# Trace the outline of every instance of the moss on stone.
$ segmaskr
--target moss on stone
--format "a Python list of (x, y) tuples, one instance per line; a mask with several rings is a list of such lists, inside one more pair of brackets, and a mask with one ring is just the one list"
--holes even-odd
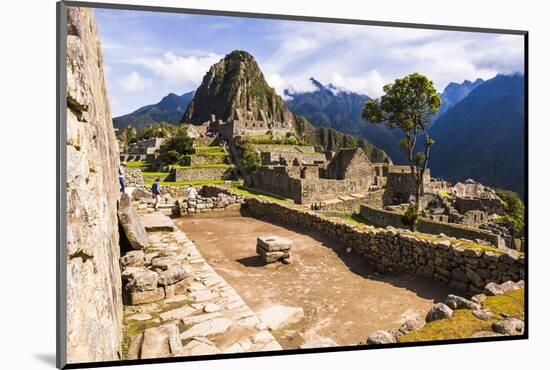
[(455, 310), (453, 316), (448, 319), (438, 320), (428, 323), (422, 328), (418, 330), (400, 337), (398, 342), (413, 342), (452, 339), (458, 339), (471, 338), (472, 335), (480, 331), (492, 331), (491, 326), (493, 322), (504, 318), (501, 314), (504, 312), (513, 317), (524, 320), (524, 289), (517, 289), (502, 295), (488, 297), (486, 301), (482, 303), (482, 307), (490, 309), (495, 315), (494, 319), (485, 321), (477, 318), (472, 314), (472, 310), (465, 309), (461, 310)]

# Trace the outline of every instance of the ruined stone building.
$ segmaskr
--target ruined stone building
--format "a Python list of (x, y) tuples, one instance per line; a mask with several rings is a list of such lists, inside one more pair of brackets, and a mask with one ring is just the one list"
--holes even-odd
[(226, 141), (231, 142), (234, 137), (252, 135), (265, 135), (269, 134), (279, 136), (284, 136), (295, 132), (292, 122), (279, 122), (270, 117), (262, 110), (259, 111), (260, 116), (255, 118), (251, 111), (242, 112), (239, 108), (235, 108), (237, 119), (230, 118), (227, 122), (217, 118), (211, 114), (210, 121), (201, 124), (208, 127), (208, 131), (217, 133), (223, 137)]
[(121, 154), (121, 160), (136, 161), (152, 161), (157, 158), (159, 150), (161, 146), (165, 139), (156, 137), (156, 138), (145, 139), (136, 142), (129, 145), (128, 152), (127, 154)]

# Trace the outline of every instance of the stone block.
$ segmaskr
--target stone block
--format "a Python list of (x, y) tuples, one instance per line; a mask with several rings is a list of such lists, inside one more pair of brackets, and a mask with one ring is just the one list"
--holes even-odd
[(272, 235), (268, 236), (257, 237), (257, 246), (260, 247), (266, 251), (270, 252), (281, 251), (286, 251), (291, 249), (292, 245), (292, 241), (286, 238), (281, 237)]
[(123, 231), (131, 246), (135, 249), (140, 250), (148, 248), (150, 245), (145, 229), (141, 222), (137, 212), (133, 206), (129, 194), (123, 193), (120, 198), (118, 212), (118, 216), (119, 222), (122, 227)]
[(297, 323), (301, 321), (304, 317), (304, 310), (300, 307), (293, 307), (281, 305), (276, 305), (268, 308), (258, 313), (258, 315), (262, 323), (263, 323), (271, 330), (277, 330), (289, 325)]
[(130, 292), (130, 304), (135, 305), (155, 302), (159, 301), (165, 298), (165, 293), (163, 288), (158, 288), (148, 291), (142, 291)]

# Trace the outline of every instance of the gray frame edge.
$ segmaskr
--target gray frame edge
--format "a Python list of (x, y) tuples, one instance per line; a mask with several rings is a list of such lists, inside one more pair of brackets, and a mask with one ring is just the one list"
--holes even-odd
[(67, 363), (67, 275), (66, 252), (67, 235), (66, 214), (66, 124), (66, 61), (67, 5), (63, 2), (56, 2), (56, 9), (57, 24), (56, 35), (57, 56), (56, 71), (57, 106), (56, 115), (56, 129), (57, 133), (56, 150), (56, 193), (57, 203), (56, 226), (57, 230), (56, 241), (56, 316), (56, 367), (62, 369)]

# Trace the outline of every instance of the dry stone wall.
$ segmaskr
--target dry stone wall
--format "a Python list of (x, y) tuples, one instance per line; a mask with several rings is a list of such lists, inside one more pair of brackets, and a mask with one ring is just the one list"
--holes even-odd
[(68, 7), (67, 22), (67, 189), (67, 356), (68, 363), (118, 360), (120, 352), (122, 312), (119, 239), (117, 213), (117, 203), (119, 196), (118, 171), (118, 148), (107, 98), (100, 44), (92, 10), (88, 8)]
[(142, 170), (139, 168), (135, 168), (127, 167), (125, 170), (125, 182), (127, 187), (133, 186), (132, 187), (144, 185), (144, 182)]
[[(506, 244), (499, 236), (487, 231), (472, 228), (461, 225), (446, 223), (420, 218), (417, 225), (417, 230), (424, 233), (433, 234), (444, 234), (448, 236), (465, 239), (474, 240), (478, 239), (488, 242), (497, 247)], [(391, 226), (399, 228), (406, 228), (402, 221), (402, 214), (375, 208), (365, 205), (361, 205), (360, 215), (366, 219), (377, 225), (384, 226)]]
[(233, 170), (231, 167), (208, 167), (206, 168), (178, 168), (174, 170), (175, 181), (180, 182), (202, 180), (213, 180), (226, 179), (230, 178)]
[(348, 245), (375, 266), (381, 272), (405, 272), (430, 277), (446, 283), (457, 289), (480, 293), (488, 283), (493, 282), (499, 284), (509, 280), (515, 281), (524, 280), (524, 257), (515, 251), (509, 250), (501, 253), (481, 248), (473, 248), (459, 240), (436, 238), (432, 236), (402, 232), (393, 228), (384, 229), (368, 228), (360, 229), (352, 224), (331, 219), (314, 212), (292, 207), (275, 202), (265, 201), (254, 198), (247, 198), (245, 210), (254, 217), (263, 217), (283, 223), (300, 226), (319, 231)]

